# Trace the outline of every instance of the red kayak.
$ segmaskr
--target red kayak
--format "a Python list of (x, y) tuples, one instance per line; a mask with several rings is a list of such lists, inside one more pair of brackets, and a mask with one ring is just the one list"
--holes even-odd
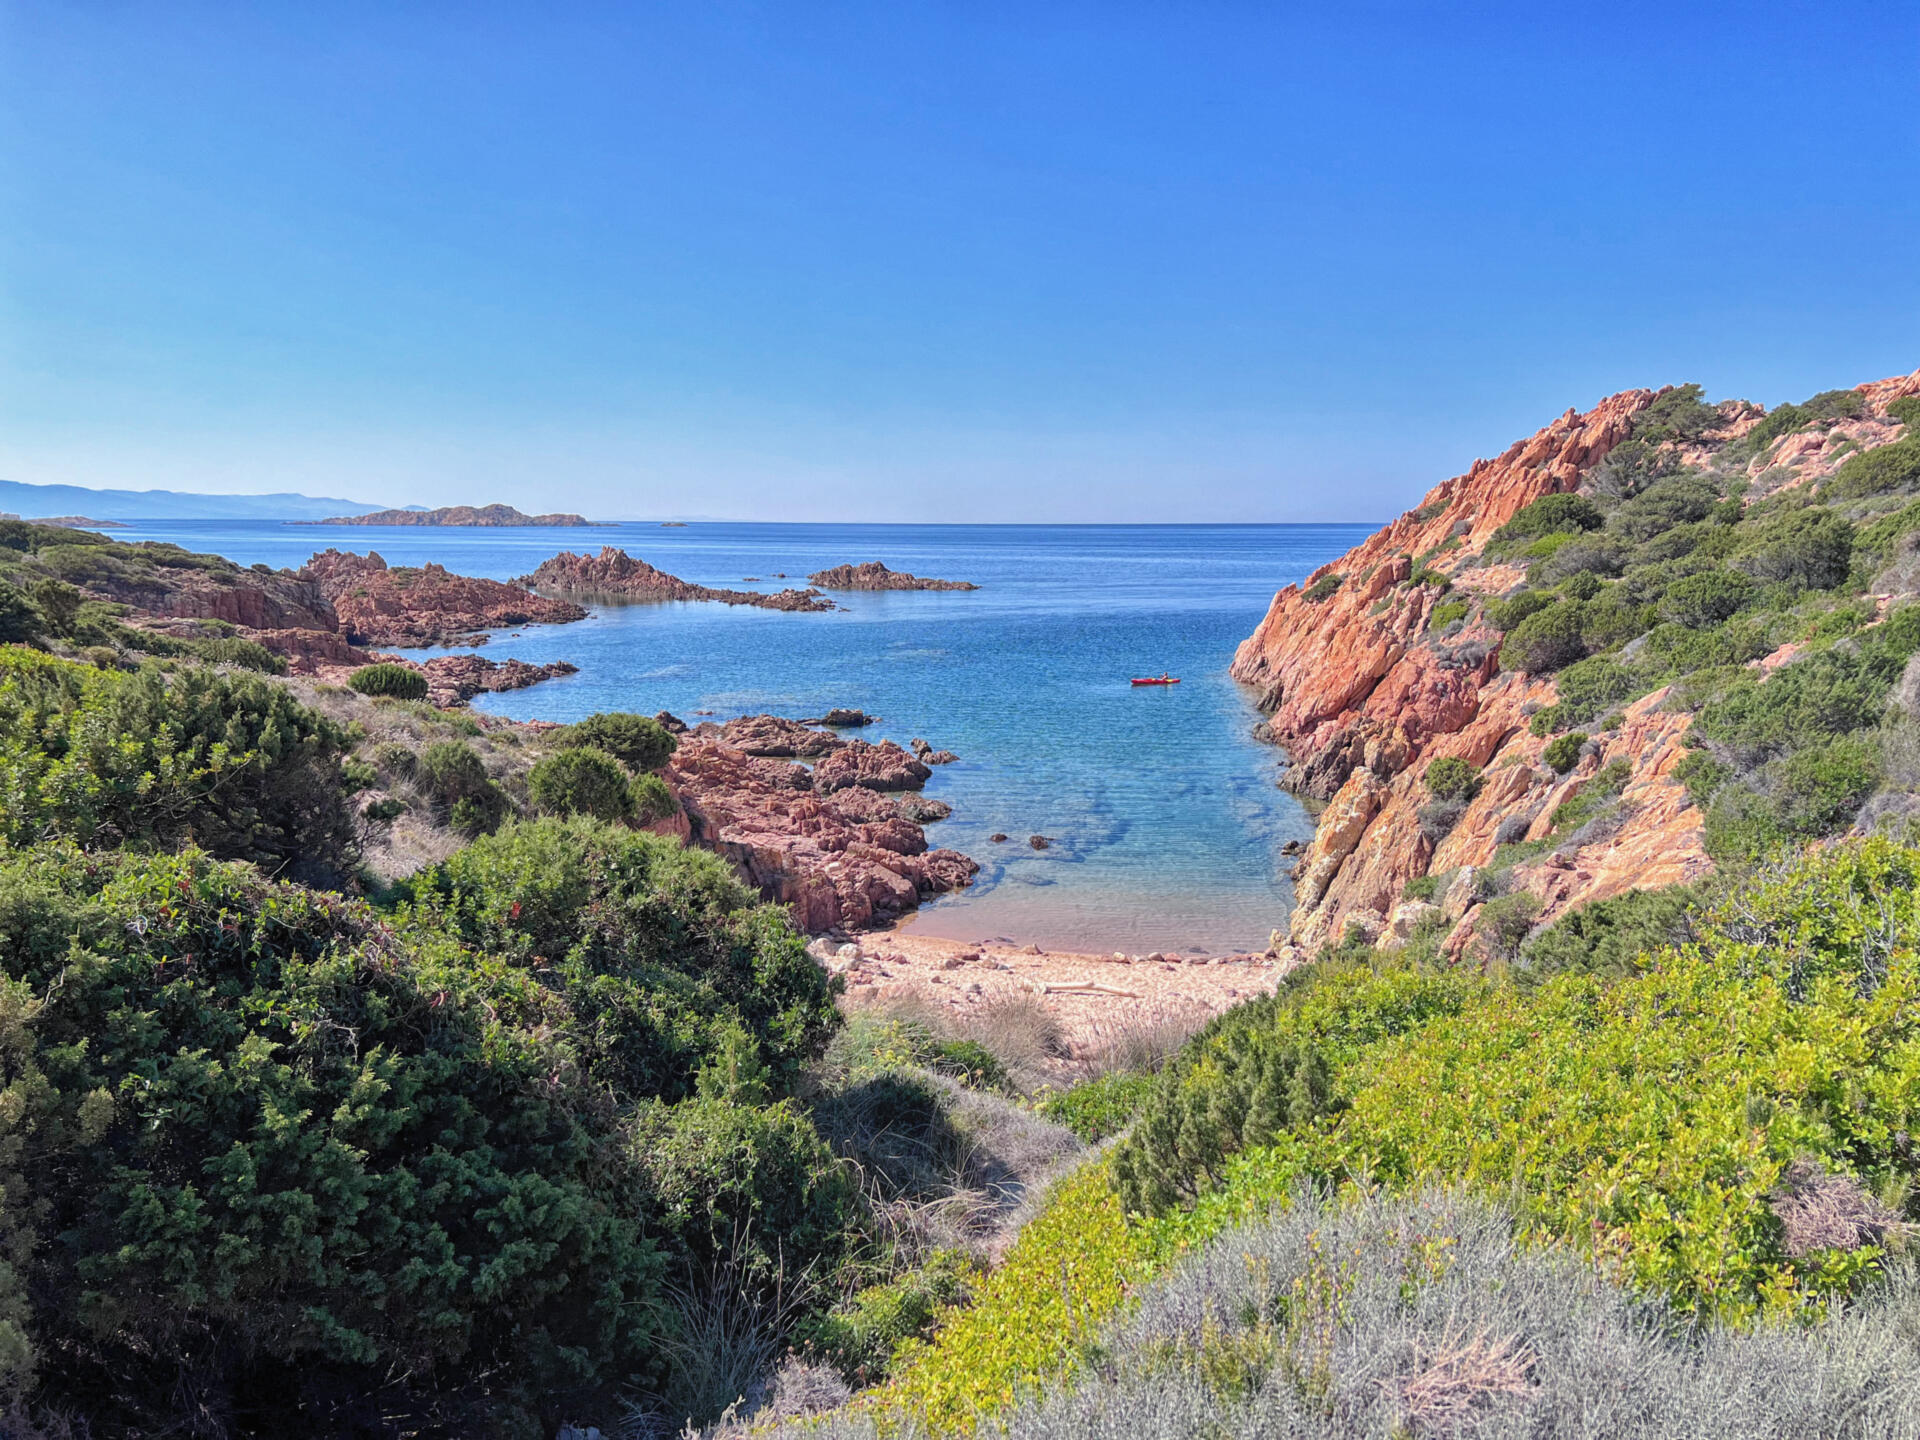
[(1131, 684), (1135, 686), (1151, 686), (1174, 685), (1181, 683), (1179, 677), (1174, 677), (1164, 674), (1159, 677), (1132, 678)]

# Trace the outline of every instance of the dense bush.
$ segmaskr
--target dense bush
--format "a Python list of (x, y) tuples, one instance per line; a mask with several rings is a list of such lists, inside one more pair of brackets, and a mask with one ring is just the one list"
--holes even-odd
[(1424, 782), (1428, 791), (1439, 800), (1471, 799), (1481, 788), (1481, 776), (1468, 762), (1458, 757), (1449, 756), (1436, 759), (1429, 764), (1424, 775)]
[(1560, 973), (1581, 973), (1616, 978), (1638, 973), (1641, 957), (1658, 954), (1692, 939), (1698, 892), (1684, 885), (1652, 890), (1631, 890), (1621, 895), (1583, 905), (1560, 917), (1524, 945), (1516, 975), (1523, 983), (1536, 984)]
[(1532, 539), (1555, 533), (1572, 533), (1599, 529), (1604, 523), (1604, 515), (1590, 500), (1576, 494), (1551, 494), (1534, 501), (1520, 510), (1495, 533), (1495, 540), (1517, 540)]
[(1589, 738), (1584, 732), (1570, 732), (1556, 737), (1543, 749), (1543, 760), (1557, 772), (1564, 773), (1570, 770), (1578, 763), (1582, 748)]
[(1643, 687), (1641, 679), (1632, 669), (1609, 656), (1597, 655), (1566, 666), (1556, 678), (1556, 688), (1559, 696), (1557, 720), (1558, 724), (1576, 723), (1599, 714)]
[(1709, 852), (1719, 859), (1757, 860), (1797, 840), (1833, 835), (1851, 826), (1861, 807), (1878, 786), (1883, 771), (1877, 744), (1872, 737), (1853, 735), (1809, 747), (1765, 767), (1750, 783), (1720, 788), (1707, 815), (1706, 841)]
[(1583, 657), (1588, 651), (1581, 631), (1586, 615), (1582, 602), (1563, 600), (1541, 609), (1523, 619), (1506, 635), (1501, 648), (1502, 667), (1526, 673), (1540, 673), (1555, 670)]
[(1626, 500), (1678, 472), (1680, 468), (1679, 458), (1671, 451), (1637, 438), (1630, 438), (1614, 447), (1588, 476), (1588, 484), (1595, 493), (1611, 500)]
[(804, 1062), (818, 1052), (837, 1021), (829, 978), (812, 959), (783, 909), (760, 905), (720, 858), (667, 838), (583, 819), (511, 823), (401, 886), (420, 923), (443, 928), (476, 949), (540, 968), (581, 1026), (576, 1063), (619, 1094), (680, 1099), (692, 1093), (696, 1073), (741, 1029), (749, 1036), (776, 1098), (790, 1092)]
[(1750, 602), (1755, 588), (1746, 575), (1726, 570), (1713, 570), (1680, 579), (1667, 588), (1660, 602), (1662, 618), (1693, 629), (1701, 629), (1717, 625), (1730, 618)]
[(1153, 1087), (1153, 1076), (1147, 1073), (1119, 1071), (1085, 1081), (1067, 1090), (1048, 1095), (1040, 1105), (1040, 1111), (1047, 1118), (1065, 1126), (1088, 1143), (1096, 1143), (1119, 1133), (1135, 1118)]
[(1849, 457), (1821, 488), (1822, 499), (1849, 500), (1884, 494), (1910, 492), (1920, 485), (1920, 439), (1910, 437)]
[(444, 740), (431, 745), (418, 758), (417, 773), (423, 784), (447, 811), (450, 824), (469, 836), (493, 832), (512, 809), (505, 793), (489, 776), (483, 760), (470, 746), (459, 740)]
[(1853, 527), (1845, 518), (1820, 506), (1782, 511), (1752, 520), (1741, 528), (1742, 538), (1730, 561), (1733, 567), (1758, 580), (1789, 583), (1812, 589), (1827, 589), (1842, 584), (1849, 576), (1853, 543)]
[(1331, 597), (1340, 587), (1344, 581), (1344, 576), (1331, 572), (1321, 576), (1302, 592), (1304, 600), (1314, 603), (1319, 603)]
[(256, 641), (240, 637), (223, 637), (200, 642), (198, 648), (199, 657), (209, 663), (230, 665), (267, 674), (285, 674), (288, 668), (285, 659)]
[(10, 1179), (2, 1209), (18, 1261), (7, 1311), (41, 1357), (41, 1400), (79, 1408), (99, 1433), (202, 1433), (211, 1414), (229, 1431), (276, 1434), (349, 1432), (376, 1395), (387, 1426), (447, 1433), (547, 1433), (570, 1395), (648, 1372), (654, 1363), (660, 1259), (631, 1197), (632, 1181), (597, 1129), (607, 1110), (569, 1059), (576, 1023), (529, 972), (471, 958), (426, 930), (396, 934), (363, 909), (200, 856), (100, 856), (54, 848), (0, 864), (0, 956), (10, 1028), (6, 1127), (11, 1164), (33, 1177), (30, 1204)]
[(1724, 423), (1718, 408), (1703, 401), (1701, 385), (1690, 383), (1664, 390), (1633, 418), (1633, 438), (1646, 444), (1686, 443), (1698, 440)]
[(564, 746), (587, 746), (611, 755), (637, 774), (655, 771), (665, 765), (677, 748), (677, 738), (653, 718), (633, 713), (610, 712), (594, 714), (561, 732), (559, 743)]
[(1819, 394), (1800, 404), (1783, 404), (1767, 414), (1743, 439), (1748, 450), (1756, 453), (1786, 434), (1815, 423), (1856, 417), (1864, 411), (1864, 397), (1856, 390), (1831, 390)]
[(1720, 496), (1714, 484), (1704, 476), (1682, 474), (1660, 483), (1621, 504), (1608, 519), (1609, 527), (1630, 541), (1643, 543), (1675, 527), (1706, 519), (1714, 511)]
[(630, 789), (630, 799), (634, 818), (642, 825), (668, 819), (679, 812), (679, 804), (671, 789), (659, 775), (648, 773), (635, 778)]
[(425, 700), (429, 690), (428, 681), (423, 673), (403, 665), (382, 662), (357, 668), (348, 677), (348, 686), (361, 694), (412, 701)]
[(348, 739), (337, 726), (302, 706), (283, 688), (251, 675), (228, 675), (193, 666), (168, 676), (151, 666), (133, 674), (109, 671), (20, 648), (5, 648), (0, 656), (0, 835), (16, 846), (59, 835), (93, 848), (120, 844), (169, 849), (190, 840), (220, 858), (249, 859), (276, 870), (302, 860), (323, 867), (344, 865), (351, 855), (351, 827), (338, 767)]
[(1552, 605), (1556, 601), (1553, 593), (1543, 590), (1525, 589), (1507, 599), (1490, 602), (1484, 611), (1489, 624), (1503, 632), (1511, 631), (1529, 616)]
[(528, 773), (528, 794), (535, 808), (546, 815), (583, 815), (607, 821), (627, 819), (633, 814), (632, 781), (626, 769), (608, 752), (582, 745), (541, 758)]
[(854, 1383), (871, 1384), (887, 1378), (894, 1354), (908, 1341), (923, 1341), (929, 1336), (940, 1313), (963, 1302), (978, 1279), (978, 1269), (963, 1251), (950, 1249), (935, 1251), (925, 1263), (885, 1283), (868, 1287), (828, 1313), (801, 1323), (794, 1340), (810, 1356), (826, 1361)]

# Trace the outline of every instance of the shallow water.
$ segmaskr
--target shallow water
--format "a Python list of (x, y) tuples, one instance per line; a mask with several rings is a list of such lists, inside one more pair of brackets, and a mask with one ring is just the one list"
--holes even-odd
[[(962, 760), (936, 770), (925, 791), (954, 805), (953, 819), (927, 828), (930, 842), (970, 853), (984, 868), (971, 889), (928, 905), (912, 923), (916, 932), (1086, 950), (1191, 948), (1216, 952), (1262, 946), (1292, 905), (1279, 846), (1312, 830), (1299, 804), (1276, 788), (1276, 752), (1253, 741), (1254, 698), (1225, 675), (1235, 647), (1257, 624), (1274, 592), (1365, 538), (1372, 526), (886, 526), (695, 524), (681, 530), (636, 524), (579, 530), (407, 529), (181, 521), (115, 531), (120, 538), (158, 538), (250, 563), (297, 565), (318, 548), (375, 549), (396, 565), (434, 560), (459, 573), (511, 579), (558, 551), (614, 544), (694, 583), (773, 591), (831, 564), (879, 559), (898, 571), (978, 582), (980, 591), (836, 594), (844, 612), (792, 614), (710, 604), (599, 605), (584, 623), (498, 634), (484, 655), (579, 664), (579, 675), (475, 701), (477, 708), (518, 719), (574, 720), (598, 710), (671, 711), (688, 720), (767, 711), (801, 717), (845, 705), (883, 716), (866, 739), (924, 737)], [(1168, 671), (1183, 678), (1176, 688), (1132, 688), (1128, 678)], [(1036, 832), (1055, 841), (1045, 852), (1025, 843)]]

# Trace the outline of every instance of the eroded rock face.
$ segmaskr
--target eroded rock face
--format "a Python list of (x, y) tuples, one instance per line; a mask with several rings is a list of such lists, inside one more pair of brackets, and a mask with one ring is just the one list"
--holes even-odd
[(884, 925), (917, 905), (922, 898), (965, 886), (979, 869), (977, 863), (956, 851), (928, 848), (923, 831), (905, 815), (912, 796), (892, 796), (858, 783), (823, 791), (805, 767), (775, 758), (753, 756), (713, 735), (687, 735), (663, 774), (689, 819), (691, 838), (724, 856), (767, 897), (790, 906), (799, 925), (810, 933)]
[(814, 573), (808, 577), (810, 584), (823, 589), (867, 591), (974, 591), (979, 587), (971, 582), (926, 578), (891, 570), (877, 560), (858, 564), (845, 564)]
[(341, 629), (334, 608), (315, 579), (285, 571), (255, 570), (204, 571), (183, 566), (155, 570), (150, 576), (90, 576), (84, 588), (87, 595), (128, 605), (146, 614), (164, 618), (213, 620), (250, 630), (294, 630), (335, 632)]
[(848, 743), (830, 731), (813, 728), (805, 723), (767, 714), (735, 718), (719, 728), (720, 737), (728, 744), (753, 756), (777, 758), (819, 757), (829, 754)]
[(543, 563), (534, 572), (520, 578), (520, 583), (544, 593), (600, 596), (639, 601), (713, 602), (786, 611), (829, 611), (837, 608), (831, 600), (814, 590), (787, 589), (772, 595), (696, 585), (661, 571), (618, 548), (607, 545), (596, 556), (564, 552)]
[(890, 740), (875, 745), (858, 740), (844, 742), (816, 765), (813, 774), (815, 788), (824, 794), (856, 786), (875, 791), (893, 791), (917, 789), (932, 775), (929, 766)]
[[(1412, 555), (1450, 575), (1520, 509), (1545, 495), (1570, 491), (1621, 440), (1655, 393), (1639, 389), (1611, 397), (1584, 414), (1569, 411), (1537, 434), (1430, 491), (1423, 503), (1329, 566), (1277, 594), (1265, 619), (1236, 655), (1232, 674), (1261, 690), (1271, 738), (1286, 749), (1291, 763), (1282, 783), (1330, 804), (1298, 871), (1290, 938), (1310, 952), (1355, 924), (1393, 936), (1429, 914), (1402, 903), (1407, 882), (1418, 876), (1491, 861), (1502, 823), (1517, 815), (1546, 819), (1580, 779), (1556, 775), (1540, 758), (1546, 740), (1528, 734), (1527, 717), (1556, 698), (1552, 681), (1499, 672), (1497, 632), (1453, 627), (1443, 639), (1428, 628), (1438, 591), (1409, 581)], [(1517, 868), (1515, 878), (1541, 895), (1544, 921), (1570, 906), (1631, 888), (1690, 878), (1707, 869), (1698, 814), (1671, 775), (1690, 717), (1660, 713), (1657, 697), (1646, 697), (1575, 775), (1590, 776), (1615, 757), (1629, 758), (1634, 770), (1623, 828), (1556, 863)], [(1483, 790), (1436, 846), (1421, 824), (1426, 766), (1441, 755), (1458, 755), (1484, 774)], [(1465, 876), (1440, 902), (1464, 946), (1478, 903)], [(1499, 594), (1524, 577), (1506, 566), (1459, 574), (1459, 588)], [(1339, 586), (1315, 601), (1307, 593), (1326, 576), (1341, 576)]]
[(355, 644), (413, 647), (471, 642), (479, 632), (532, 623), (564, 623), (584, 618), (587, 612), (573, 602), (537, 595), (517, 586), (486, 579), (455, 575), (434, 562), (419, 568), (389, 566), (376, 551), (364, 556), (330, 549), (313, 556), (300, 574), (316, 583), (339, 617), (340, 627)]

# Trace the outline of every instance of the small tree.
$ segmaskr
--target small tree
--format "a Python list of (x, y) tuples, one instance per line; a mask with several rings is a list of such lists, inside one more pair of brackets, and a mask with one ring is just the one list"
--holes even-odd
[(592, 715), (568, 728), (560, 738), (560, 744), (569, 747), (591, 747), (612, 756), (637, 774), (659, 770), (677, 749), (677, 739), (655, 719), (634, 713), (608, 712)]
[(632, 817), (634, 801), (631, 779), (618, 760), (603, 750), (580, 745), (543, 758), (528, 775), (529, 796), (539, 811), (557, 816), (587, 815), (604, 820), (618, 820)]
[(1435, 760), (1429, 764), (1424, 777), (1427, 788), (1437, 800), (1471, 800), (1481, 788), (1481, 776), (1461, 757), (1446, 756)]
[(401, 665), (384, 662), (356, 669), (348, 678), (348, 685), (357, 692), (369, 696), (378, 696), (413, 701), (424, 700), (428, 693), (428, 682), (422, 673)]
[(1564, 773), (1572, 769), (1578, 762), (1582, 747), (1589, 738), (1584, 732), (1572, 732), (1555, 737), (1544, 749), (1543, 758), (1556, 772)]

